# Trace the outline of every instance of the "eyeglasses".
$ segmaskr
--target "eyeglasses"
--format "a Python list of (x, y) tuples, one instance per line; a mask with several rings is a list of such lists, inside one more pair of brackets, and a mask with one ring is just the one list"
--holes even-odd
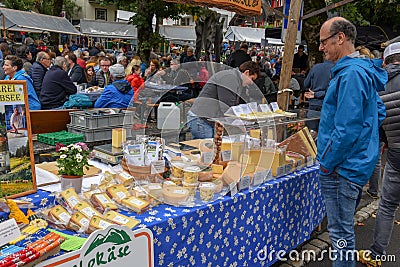
[(110, 67), (110, 65), (101, 65), (101, 67)]
[(339, 33), (341, 32), (335, 32), (335, 33), (331, 35), (326, 38), (320, 40), (320, 46), (323, 45), (321, 46), (326, 46), (328, 40), (335, 36)]

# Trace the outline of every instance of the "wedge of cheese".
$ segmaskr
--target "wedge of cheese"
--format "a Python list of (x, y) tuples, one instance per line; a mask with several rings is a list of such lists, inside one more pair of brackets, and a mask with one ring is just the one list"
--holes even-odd
[(60, 195), (65, 201), (70, 208), (73, 209), (75, 205), (79, 203), (81, 200), (79, 196), (77, 195), (76, 191), (72, 188), (68, 188), (60, 193)]
[(117, 224), (126, 226), (130, 228), (134, 228), (136, 226), (141, 222), (132, 218), (119, 213), (111, 210), (111, 211), (106, 212), (103, 216), (104, 218)]
[(130, 196), (130, 194), (126, 188), (121, 184), (116, 184), (118, 185), (113, 185), (109, 187), (107, 187), (106, 191), (110, 198), (117, 202), (117, 203), (121, 203), (122, 199), (123, 199)]
[(81, 201), (83, 202), (78, 203), (75, 207), (76, 210), (81, 212), (83, 214), (90, 219), (94, 216), (97, 215), (97, 216), (101, 216), (99, 212), (87, 202), (85, 201)]
[(212, 170), (212, 173), (217, 174), (222, 174), (223, 172), (223, 166), (221, 165), (216, 164), (212, 164), (211, 166)]
[(234, 182), (237, 183), (239, 182), (241, 175), (241, 167), (240, 163), (234, 161), (230, 161), (227, 166), (224, 170), (221, 176), (222, 181), (223, 179), (224, 184), (229, 185)]
[(124, 171), (122, 171), (117, 174), (117, 180), (126, 187), (130, 186), (134, 181), (134, 177), (128, 173)]
[(142, 213), (148, 209), (149, 209), (150, 205), (150, 204), (148, 201), (134, 197), (135, 196), (132, 196), (122, 199), (121, 204), (127, 207), (137, 213)]
[(109, 226), (111, 225), (115, 225), (115, 223), (113, 222), (96, 215), (92, 217), (89, 224), (89, 228), (90, 232), (92, 232), (101, 229), (105, 229)]
[(106, 193), (94, 193), (96, 194), (92, 194), (90, 201), (96, 209), (102, 212), (103, 212), (107, 209), (114, 210), (118, 210), (118, 208), (116, 204), (112, 201)]
[(90, 219), (87, 218), (83, 213), (79, 212), (75, 212), (74, 215), (73, 213), (69, 222), (68, 227), (69, 228), (73, 230), (77, 231), (81, 229), (87, 229), (89, 226)]
[(314, 160), (316, 156), (316, 153), (312, 147), (312, 146), (305, 135), (302, 130), (301, 130), (291, 136), (283, 141), (277, 146), (282, 147), (286, 147), (286, 150), (296, 152), (306, 157), (311, 156)]
[(57, 205), (52, 208), (51, 208), (49, 212), (49, 216), (56, 220), (66, 224), (68, 223), (71, 217), (71, 216), (67, 210), (60, 205)]
[(312, 137), (310, 132), (308, 128), (309, 127), (304, 127), (302, 130), (304, 134), (309, 142), (315, 153), (316, 155), (317, 153), (317, 148), (313, 138)]

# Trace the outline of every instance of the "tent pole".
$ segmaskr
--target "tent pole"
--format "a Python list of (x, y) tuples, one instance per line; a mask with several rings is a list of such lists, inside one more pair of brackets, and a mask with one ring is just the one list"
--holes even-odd
[(6, 34), (5, 21), (5, 17), (3, 13), (1, 14), (2, 16), (2, 21), (3, 33), (3, 37), (5, 41), (6, 39)]

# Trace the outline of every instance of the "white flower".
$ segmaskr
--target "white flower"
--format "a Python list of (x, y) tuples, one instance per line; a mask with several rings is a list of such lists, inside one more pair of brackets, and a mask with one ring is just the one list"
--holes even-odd
[(80, 145), (75, 145), (77, 144), (73, 145), (73, 148), (77, 150), (79, 151), (77, 152), (82, 152), (82, 149)]
[(59, 148), (59, 151), (68, 151), (69, 150), (68, 147), (63, 147)]
[(64, 159), (68, 156), (64, 154), (63, 154), (61, 156), (60, 154), (60, 159)]

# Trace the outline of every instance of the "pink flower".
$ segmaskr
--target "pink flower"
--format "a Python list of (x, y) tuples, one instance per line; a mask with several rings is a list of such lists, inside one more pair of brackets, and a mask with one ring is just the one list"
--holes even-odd
[(56, 152), (59, 152), (59, 149), (63, 147), (65, 147), (65, 145), (61, 143), (56, 143)]
[(88, 148), (86, 144), (82, 142), (77, 142), (79, 143), (75, 143), (80, 146), (82, 146), (80, 147), (84, 150), (88, 150)]

